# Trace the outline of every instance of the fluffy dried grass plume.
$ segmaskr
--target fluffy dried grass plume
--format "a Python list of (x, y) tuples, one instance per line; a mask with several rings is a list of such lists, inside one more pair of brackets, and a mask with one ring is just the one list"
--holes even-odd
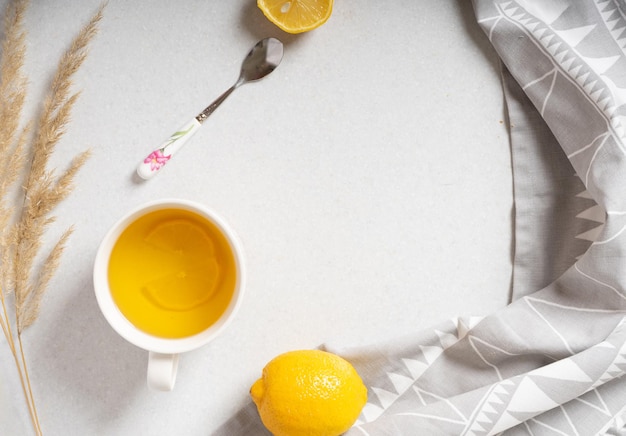
[[(67, 168), (59, 172), (49, 168), (49, 160), (66, 130), (79, 93), (72, 90), (72, 79), (85, 60), (89, 44), (96, 34), (103, 15), (104, 4), (80, 31), (60, 60), (41, 110), (40, 118), (34, 122), (21, 123), (26, 94), (27, 78), (23, 71), (26, 48), (26, 33), (23, 22), (29, 0), (9, 0), (4, 17), (4, 37), (0, 62), (0, 155), (8, 157), (0, 161), (0, 299), (2, 306), (0, 323), (15, 361), (35, 432), (42, 434), (34, 402), (22, 341), (22, 332), (35, 322), (40, 312), (43, 296), (59, 264), (61, 256), (72, 232), (72, 227), (66, 230), (43, 259), (39, 261), (44, 234), (54, 219), (51, 214), (57, 205), (69, 195), (73, 188), (75, 177), (88, 158), (90, 151), (84, 151), (72, 159)], [(19, 182), (21, 189), (17, 202), (14, 191)]]

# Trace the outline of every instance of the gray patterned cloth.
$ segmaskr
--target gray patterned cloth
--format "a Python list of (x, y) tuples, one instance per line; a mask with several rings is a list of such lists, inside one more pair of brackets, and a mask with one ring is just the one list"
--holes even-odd
[[(368, 386), (369, 398), (360, 418), (347, 435), (567, 435), (626, 434), (626, 211), (626, 6), (622, 0), (473, 0), (477, 20), (503, 61), (502, 74), (510, 126), (515, 196), (515, 250), (512, 304), (484, 319), (455, 319), (416, 335), (368, 347), (326, 347), (352, 361)], [(217, 434), (228, 435), (266, 434), (252, 404), (227, 422)]]

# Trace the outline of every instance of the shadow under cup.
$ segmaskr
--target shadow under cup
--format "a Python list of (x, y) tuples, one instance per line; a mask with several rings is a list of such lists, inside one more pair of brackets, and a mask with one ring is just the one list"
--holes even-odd
[(230, 227), (215, 213), (199, 204), (187, 200), (167, 199), (144, 204), (121, 218), (104, 237), (97, 251), (93, 273), (95, 294), (101, 311), (113, 329), (130, 343), (149, 351), (148, 372), (148, 386), (160, 390), (172, 390), (176, 378), (178, 354), (201, 347), (219, 335), (234, 317), (240, 305), (244, 287), (244, 268), (241, 245)]

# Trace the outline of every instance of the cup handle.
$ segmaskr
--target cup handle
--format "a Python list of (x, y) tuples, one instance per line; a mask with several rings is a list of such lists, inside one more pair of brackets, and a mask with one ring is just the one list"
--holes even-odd
[(173, 388), (176, 380), (179, 358), (179, 354), (166, 354), (150, 351), (149, 354), (147, 376), (147, 384), (152, 389), (162, 391), (171, 391)]

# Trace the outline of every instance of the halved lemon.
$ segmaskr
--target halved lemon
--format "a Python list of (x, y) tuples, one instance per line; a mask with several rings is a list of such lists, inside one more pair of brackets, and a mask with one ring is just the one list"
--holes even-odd
[(167, 253), (179, 255), (186, 259), (192, 259), (196, 257), (200, 257), (213, 256), (214, 251), (213, 242), (203, 229), (193, 221), (182, 218), (167, 221), (160, 223), (146, 235), (145, 242)]
[(157, 249), (160, 253), (153, 276), (147, 277), (142, 290), (145, 296), (154, 304), (166, 310), (177, 311), (183, 311), (192, 309), (206, 302), (213, 296), (220, 274), (220, 269), (215, 255), (213, 242), (203, 229), (193, 222), (185, 219), (175, 219), (159, 224), (146, 235), (145, 242)]
[(214, 258), (202, 260), (190, 266), (173, 271), (168, 272), (161, 276), (156, 277), (146, 282), (142, 289), (144, 296), (155, 305), (165, 310), (172, 311), (185, 311), (193, 309), (205, 303), (213, 297), (220, 273), (218, 264)]
[(333, 0), (257, 0), (257, 5), (262, 11), (266, 17), (280, 28), (286, 32), (294, 34), (309, 31), (319, 27), (327, 21), (332, 12)]

